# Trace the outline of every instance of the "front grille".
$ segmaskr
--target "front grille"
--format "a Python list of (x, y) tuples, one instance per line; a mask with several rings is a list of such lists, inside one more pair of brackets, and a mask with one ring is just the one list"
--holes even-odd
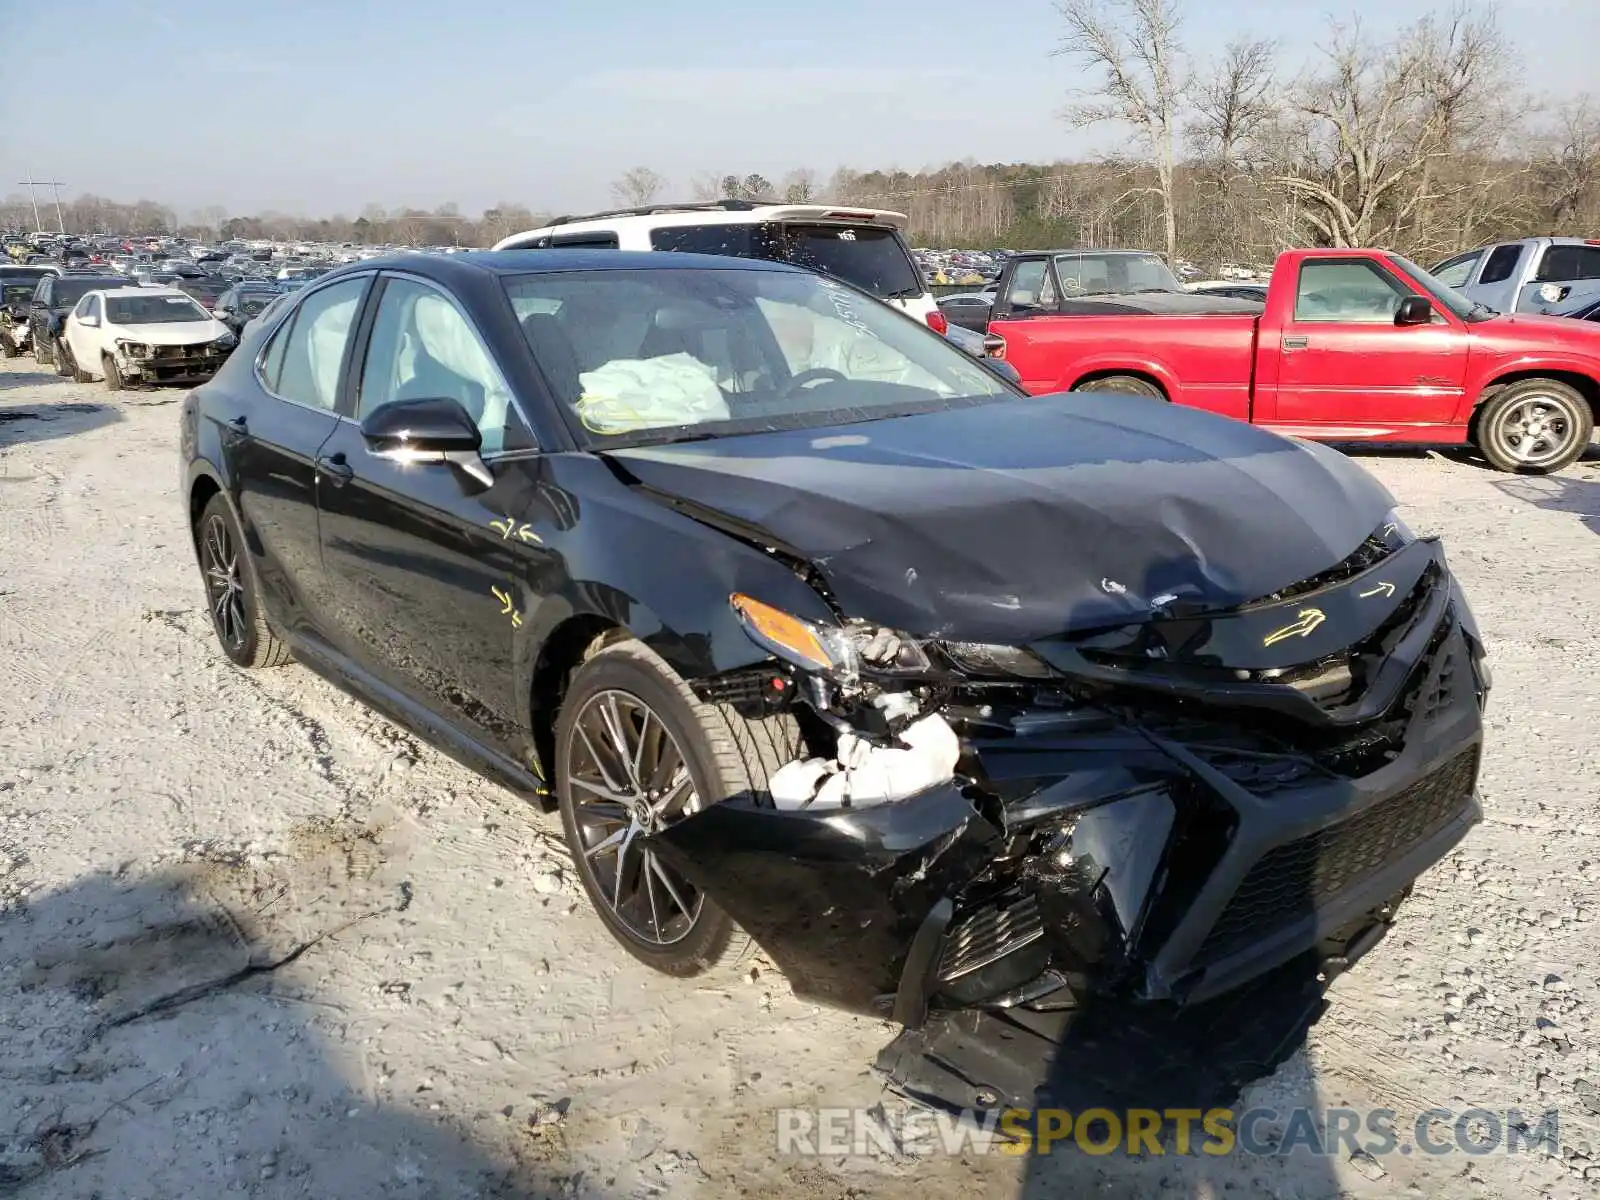
[(1037, 900), (1033, 895), (1025, 895), (1007, 904), (997, 904), (976, 910), (960, 919), (947, 936), (938, 971), (939, 980), (948, 982), (986, 966), (1042, 937), (1043, 931)]
[(1466, 804), (1475, 781), (1478, 751), (1474, 747), (1409, 787), (1373, 805), (1348, 820), (1269, 850), (1255, 863), (1203, 943), (1198, 958), (1206, 961), (1219, 958), (1310, 914), (1410, 850), (1449, 821)]
[(1301, 580), (1278, 591), (1250, 602), (1246, 607), (1282, 601), (1352, 579), (1375, 566), (1391, 555), (1395, 550), (1375, 532), (1367, 538), (1347, 558), (1330, 568)]

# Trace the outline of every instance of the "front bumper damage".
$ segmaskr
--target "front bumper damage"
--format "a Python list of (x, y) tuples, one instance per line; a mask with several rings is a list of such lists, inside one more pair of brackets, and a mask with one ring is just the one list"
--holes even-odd
[(231, 354), (232, 346), (222, 347), (213, 342), (189, 345), (137, 345), (119, 344), (115, 351), (115, 360), (124, 377), (148, 383), (203, 383), (212, 378)]
[[(943, 1064), (909, 1091), (971, 1084), (937, 1045), (954, 1030), (1032, 1029), (1106, 1003), (1195, 1009), (1266, 986), (1280, 969), (1305, 967), (1322, 982), (1375, 944), (1413, 881), (1457, 844), (1481, 815), (1475, 792), (1488, 678), (1478, 634), (1435, 541), (1418, 541), (1229, 614), (1181, 618), (1034, 647), (1055, 673), (1030, 682), (956, 681), (932, 690), (938, 715), (960, 738), (959, 764), (948, 778), (901, 797), (859, 806), (780, 808), (743, 797), (710, 807), (653, 836), (657, 851), (742, 925), (785, 973), (799, 996), (899, 1022), (923, 1041), (893, 1049), (891, 1074)], [(1273, 641), (1297, 616), (1313, 630), (1290, 635), (1305, 651)], [(702, 683), (708, 697), (733, 681)]]

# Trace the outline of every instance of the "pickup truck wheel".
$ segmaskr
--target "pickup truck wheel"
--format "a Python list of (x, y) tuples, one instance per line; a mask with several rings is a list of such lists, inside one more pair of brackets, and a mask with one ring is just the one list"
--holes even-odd
[(1161, 400), (1167, 400), (1166, 396), (1158, 386), (1143, 378), (1129, 375), (1108, 375), (1080, 383), (1072, 390), (1092, 392), (1103, 392), (1137, 396)]
[(1595, 419), (1586, 399), (1573, 387), (1552, 379), (1528, 379), (1509, 385), (1485, 405), (1475, 424), (1477, 446), (1493, 466), (1504, 471), (1526, 474), (1549, 474), (1565, 468), (1583, 454), (1590, 443)]

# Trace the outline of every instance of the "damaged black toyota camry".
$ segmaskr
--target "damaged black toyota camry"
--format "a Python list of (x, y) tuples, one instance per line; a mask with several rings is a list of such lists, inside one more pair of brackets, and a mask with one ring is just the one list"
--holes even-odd
[(1308, 954), (1337, 969), (1379, 938), (1414, 881), (1473, 825), (1488, 671), (1480, 636), (1438, 541), (1409, 532), (1382, 486), (1338, 453), (1192, 409), (1101, 393), (1032, 398), (916, 323), (843, 284), (776, 263), (610, 251), (518, 251), (371, 260), (326, 275), (254, 331), (214, 380), (188, 396), (181, 425), (185, 499), (208, 603), (224, 652), (241, 667), (301, 660), (502, 784), (558, 807), (582, 882), (605, 924), (627, 950), (669, 974), (694, 975), (755, 939), (803, 996), (917, 1027), (942, 1010), (1059, 1010), (1099, 999), (1195, 1004)]

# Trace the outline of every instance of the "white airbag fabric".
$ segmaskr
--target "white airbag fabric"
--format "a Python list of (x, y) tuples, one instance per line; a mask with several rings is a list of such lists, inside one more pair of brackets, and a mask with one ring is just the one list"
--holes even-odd
[(582, 393), (575, 407), (586, 429), (601, 435), (728, 419), (730, 412), (711, 367), (685, 352), (647, 359), (615, 360), (579, 376)]
[(875, 746), (849, 733), (841, 733), (835, 760), (816, 759), (792, 761), (774, 773), (768, 784), (775, 806), (784, 810), (862, 807), (902, 799), (950, 779), (960, 756), (959, 738), (943, 717), (934, 713), (908, 726), (898, 737), (906, 749)]

